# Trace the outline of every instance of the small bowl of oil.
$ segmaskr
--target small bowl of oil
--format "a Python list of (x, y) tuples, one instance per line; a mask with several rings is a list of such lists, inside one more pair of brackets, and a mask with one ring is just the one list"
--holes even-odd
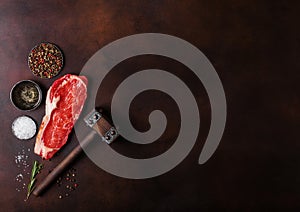
[(10, 98), (13, 105), (18, 109), (25, 111), (30, 111), (36, 109), (40, 104), (42, 100), (42, 92), (38, 84), (33, 81), (29, 80), (24, 80), (17, 82), (12, 88), (10, 94)]

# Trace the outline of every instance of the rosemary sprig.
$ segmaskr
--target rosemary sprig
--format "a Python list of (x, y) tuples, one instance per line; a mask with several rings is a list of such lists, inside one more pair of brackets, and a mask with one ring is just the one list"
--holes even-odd
[(28, 199), (35, 187), (36, 177), (36, 175), (40, 172), (43, 167), (43, 164), (39, 164), (39, 162), (38, 161), (34, 161), (31, 173), (30, 182), (28, 183), (27, 196), (26, 198)]

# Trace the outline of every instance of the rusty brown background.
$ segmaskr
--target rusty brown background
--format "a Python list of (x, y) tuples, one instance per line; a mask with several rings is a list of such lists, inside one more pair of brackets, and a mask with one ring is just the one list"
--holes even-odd
[[(246, 211), (280, 209), (295, 210), (300, 209), (300, 158), (299, 125), (300, 121), (299, 78), (299, 4), (295, 1), (239, 0), (219, 1), (168, 1), (164, 0), (142, 1), (105, 1), (89, 0), (47, 1), (1, 0), (0, 5), (0, 114), (1, 118), (0, 139), (0, 211), (166, 211), (242, 210)], [(9, 92), (14, 83), (23, 79), (30, 79), (39, 83), (45, 93), (55, 79), (45, 80), (33, 76), (27, 66), (27, 56), (32, 47), (42, 41), (48, 41), (56, 44), (63, 50), (65, 57), (65, 66), (59, 76), (69, 73), (78, 74), (85, 63), (98, 49), (115, 40), (125, 36), (145, 32), (167, 33), (185, 39), (201, 50), (209, 59), (217, 71), (224, 86), (228, 107), (228, 117), (225, 132), (219, 147), (211, 159), (204, 165), (197, 165), (198, 158), (209, 128), (210, 121), (210, 108), (208, 98), (200, 82), (181, 64), (166, 58), (155, 56), (136, 57), (123, 62), (114, 68), (98, 93), (97, 104), (108, 110), (113, 91), (119, 83), (133, 72), (148, 68), (158, 68), (166, 70), (179, 76), (191, 89), (197, 100), (201, 115), (201, 128), (197, 143), (187, 158), (173, 170), (161, 176), (144, 180), (132, 180), (116, 177), (98, 168), (84, 155), (73, 165), (76, 169), (79, 186), (68, 198), (58, 199), (58, 188), (55, 184), (41, 197), (32, 197), (24, 203), (25, 191), (17, 192), (15, 178), (19, 170), (14, 161), (15, 154), (23, 148), (33, 148), (34, 139), (25, 142), (17, 140), (11, 133), (11, 123), (18, 115), (30, 115), (40, 124), (44, 111), (44, 103), (33, 112), (22, 112), (15, 109), (10, 103)], [(164, 110), (170, 122), (164, 135), (156, 143), (141, 147), (121, 139), (113, 147), (122, 154), (138, 158), (150, 157), (161, 153), (171, 146), (178, 132), (180, 117), (177, 106), (170, 97), (159, 92), (148, 91), (140, 95), (132, 102), (131, 113), (132, 122), (137, 129), (143, 130), (147, 129), (147, 114), (152, 110), (158, 108)], [(44, 177), (78, 142), (73, 132), (66, 147), (50, 161), (42, 161), (31, 152), (29, 159), (30, 164), (35, 158), (44, 163), (45, 167), (38, 180)]]

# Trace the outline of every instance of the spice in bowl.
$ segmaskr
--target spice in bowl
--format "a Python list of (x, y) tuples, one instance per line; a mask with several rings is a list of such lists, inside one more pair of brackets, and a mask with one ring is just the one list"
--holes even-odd
[(16, 118), (12, 124), (12, 131), (15, 136), (19, 139), (24, 140), (31, 139), (36, 134), (37, 128), (35, 121), (31, 118), (27, 116), (21, 116), (17, 118)]
[(11, 90), (10, 94), (10, 98), (12, 102), (15, 107), (21, 110), (25, 110), (27, 111), (32, 110), (38, 107), (41, 102), (42, 98), (42, 93), (40, 87), (34, 82), (30, 80), (24, 80), (15, 84)]
[(57, 75), (61, 70), (63, 66), (63, 56), (62, 52), (56, 45), (49, 43), (41, 43), (33, 48), (30, 53), (28, 57), (28, 64), (30, 69), (34, 75), (43, 78), (49, 79)]

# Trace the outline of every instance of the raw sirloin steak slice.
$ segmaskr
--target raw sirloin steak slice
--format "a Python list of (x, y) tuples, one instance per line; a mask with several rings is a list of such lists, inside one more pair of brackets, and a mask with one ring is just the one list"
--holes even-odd
[(52, 158), (55, 153), (67, 142), (68, 136), (72, 129), (82, 110), (85, 101), (87, 96), (87, 80), (85, 77), (68, 74), (56, 80), (49, 89), (47, 93), (46, 102), (46, 112), (44, 116), (37, 136), (35, 145), (34, 152), (39, 155), (44, 159), (48, 159)]

